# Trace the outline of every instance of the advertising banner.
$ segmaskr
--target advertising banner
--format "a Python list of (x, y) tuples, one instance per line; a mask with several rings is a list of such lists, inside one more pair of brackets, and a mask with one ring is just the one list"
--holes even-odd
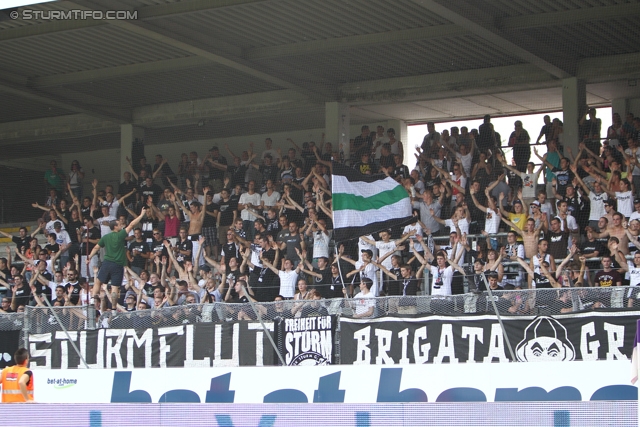
[[(340, 350), (341, 364), (376, 364), (471, 363), (510, 362), (511, 356), (497, 317), (490, 315), (473, 315), (451, 316), (433, 315), (412, 318), (386, 317), (375, 319), (351, 319), (343, 317), (340, 321)], [(640, 316), (640, 310), (625, 311), (615, 310), (551, 316), (506, 316), (502, 318), (505, 330), (518, 362), (593, 360), (627, 360), (631, 357), (636, 329), (636, 321)]]
[[(275, 353), (259, 322), (228, 322), (224, 323), (203, 323), (151, 329), (104, 329), (85, 331), (69, 331), (70, 336), (90, 368), (103, 368), (122, 369), (160, 367), (208, 367), (261, 366), (274, 364)], [(41, 334), (29, 334), (29, 348), (32, 366), (56, 369), (84, 368), (79, 356), (74, 350), (66, 334), (61, 331)], [(273, 323), (264, 322), (271, 334), (273, 330)]]
[(213, 368), (182, 368), (118, 370), (96, 369), (52, 370), (33, 368), (36, 401), (44, 403), (163, 403), (362, 403), (439, 402), (500, 402), (637, 400), (637, 387), (630, 385), (630, 361), (617, 361), (510, 363), (478, 364), (413, 365), (389, 367), (367, 365)]

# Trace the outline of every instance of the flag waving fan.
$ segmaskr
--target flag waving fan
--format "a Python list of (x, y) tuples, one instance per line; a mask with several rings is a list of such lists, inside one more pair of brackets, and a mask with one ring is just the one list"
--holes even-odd
[(393, 179), (383, 174), (371, 175), (364, 175), (355, 170), (343, 165), (334, 162), (332, 166), (332, 193), (334, 234), (335, 240), (339, 242), (353, 239), (369, 234), (396, 226), (404, 226), (416, 220), (412, 217), (411, 202), (407, 191)]

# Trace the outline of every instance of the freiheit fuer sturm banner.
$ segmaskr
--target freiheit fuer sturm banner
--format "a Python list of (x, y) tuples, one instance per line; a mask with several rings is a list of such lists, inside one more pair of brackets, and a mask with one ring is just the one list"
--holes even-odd
[(286, 319), (278, 319), (276, 330), (276, 336), (286, 365), (290, 366), (307, 365), (330, 365), (334, 363), (333, 345), (337, 316), (326, 315)]
[[(200, 323), (193, 325), (183, 325), (172, 327), (141, 329), (103, 329), (87, 331), (69, 331), (70, 337), (74, 342), (90, 368), (106, 368), (119, 369), (165, 367), (215, 367), (266, 366), (273, 365), (277, 359), (275, 352), (259, 322), (227, 322), (225, 323)], [(49, 333), (29, 335), (29, 348), (31, 356), (31, 366), (52, 369), (63, 369), (84, 367), (67, 336), (62, 330)], [(273, 323), (265, 322), (265, 327), (272, 333)]]
[[(433, 315), (412, 318), (386, 317), (375, 319), (356, 319), (342, 318), (340, 322), (340, 356), (342, 364), (392, 364), (457, 363), (473, 362), (480, 363), (508, 362), (512, 359), (497, 317), (488, 315), (474, 315), (452, 316)], [(640, 311), (602, 311), (551, 316), (506, 316), (502, 318), (505, 330), (518, 362), (545, 361), (566, 361), (623, 360), (631, 358), (636, 327), (636, 321), (640, 316)]]

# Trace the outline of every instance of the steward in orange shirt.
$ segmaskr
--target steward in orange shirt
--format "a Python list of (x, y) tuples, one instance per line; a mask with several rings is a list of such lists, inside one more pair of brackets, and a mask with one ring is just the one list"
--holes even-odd
[(29, 355), (28, 350), (24, 348), (19, 348), (14, 355), (16, 365), (3, 369), (0, 375), (0, 385), (2, 389), (2, 403), (34, 403), (34, 383), (32, 371), (28, 368), (29, 360)]

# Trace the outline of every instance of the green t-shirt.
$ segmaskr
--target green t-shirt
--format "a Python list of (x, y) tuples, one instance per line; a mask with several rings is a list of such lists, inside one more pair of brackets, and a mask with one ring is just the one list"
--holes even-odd
[(125, 240), (127, 236), (127, 230), (123, 229), (118, 232), (112, 232), (104, 236), (99, 240), (98, 245), (105, 248), (105, 260), (113, 262), (124, 267), (127, 263)]

